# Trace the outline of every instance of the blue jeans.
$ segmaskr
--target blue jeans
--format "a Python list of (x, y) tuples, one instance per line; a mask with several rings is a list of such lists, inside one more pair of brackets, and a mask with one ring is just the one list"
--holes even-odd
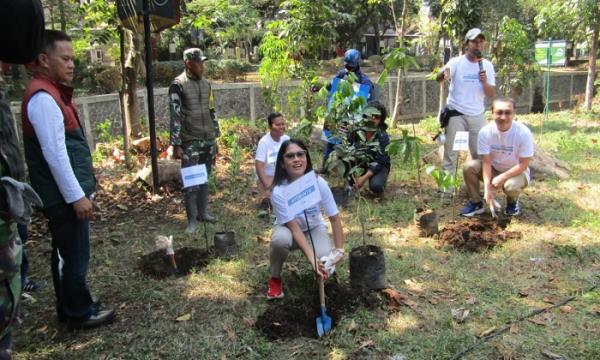
[(89, 230), (89, 221), (81, 221), (77, 219), (72, 206), (63, 203), (45, 210), (44, 214), (48, 217), (50, 230), (52, 237), (52, 251), (51, 266), (56, 299), (56, 303), (59, 320), (87, 320), (93, 313), (93, 300), (87, 282), (87, 274), (90, 255)]

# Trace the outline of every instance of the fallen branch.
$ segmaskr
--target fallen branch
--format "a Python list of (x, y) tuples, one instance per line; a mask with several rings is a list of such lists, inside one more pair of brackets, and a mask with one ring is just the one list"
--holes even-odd
[(489, 340), (499, 336), (509, 330), (511, 326), (541, 313), (557, 308), (566, 304), (578, 297), (584, 294), (595, 290), (595, 289), (600, 287), (600, 283), (593, 284), (594, 285), (576, 292), (572, 295), (563, 299), (559, 302), (550, 306), (543, 308), (534, 310), (525, 315), (520, 316), (515, 320), (510, 321), (503, 327), (481, 338), (471, 346), (455, 354), (450, 360), (456, 360), (461, 358), (465, 355)]

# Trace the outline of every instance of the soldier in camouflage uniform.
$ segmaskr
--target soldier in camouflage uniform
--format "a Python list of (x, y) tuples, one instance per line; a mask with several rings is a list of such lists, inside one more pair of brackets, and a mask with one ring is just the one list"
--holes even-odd
[[(20, 272), (22, 256), (22, 244), (17, 231), (17, 224), (10, 216), (7, 207), (5, 191), (0, 186), (0, 322), (0, 359), (10, 359), (11, 332), (12, 326), (18, 322), (19, 306), (21, 294), (21, 279)], [(24, 175), (23, 161), (18, 148), (13, 119), (9, 107), (3, 100), (2, 90), (0, 89), (0, 177), (8, 176), (17, 179), (22, 179)], [(0, 88), (2, 82), (2, 76), (0, 71)]]
[[(170, 143), (174, 149), (174, 157), (182, 159), (182, 168), (201, 164), (205, 164), (209, 175), (216, 155), (216, 139), (219, 135), (219, 129), (214, 110), (211, 83), (202, 77), (204, 69), (203, 62), (207, 59), (199, 48), (191, 48), (184, 51), (185, 71), (176, 77), (169, 89), (171, 123), (170, 124)], [(191, 233), (195, 231), (199, 221), (212, 222), (216, 220), (208, 212), (208, 185), (204, 184), (183, 189), (187, 216), (186, 233)]]

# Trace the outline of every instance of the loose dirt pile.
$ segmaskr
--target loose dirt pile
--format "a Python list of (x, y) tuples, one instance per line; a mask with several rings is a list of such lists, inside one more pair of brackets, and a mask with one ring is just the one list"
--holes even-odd
[(175, 256), (178, 272), (175, 273), (164, 250), (157, 250), (142, 256), (138, 263), (139, 267), (144, 274), (159, 278), (162, 278), (173, 275), (185, 275), (190, 273), (194, 269), (198, 271), (205, 267), (211, 258), (211, 254), (204, 249), (200, 249), (191, 247), (183, 247), (175, 250)]
[[(316, 325), (316, 317), (320, 315), (320, 307), (318, 297), (318, 291), (315, 284), (314, 291), (304, 291), (300, 296), (293, 299), (287, 296), (283, 299), (271, 301), (264, 313), (258, 317), (254, 326), (268, 338), (272, 340), (302, 337), (317, 338)], [(336, 327), (342, 315), (350, 313), (359, 305), (364, 305), (370, 307), (383, 306), (384, 300), (376, 292), (368, 295), (358, 294), (347, 288), (333, 281), (325, 283), (326, 305), (328, 313), (332, 320), (332, 329)]]
[(523, 237), (520, 232), (504, 230), (506, 226), (506, 222), (500, 226), (496, 220), (474, 219), (467, 219), (459, 222), (448, 224), (439, 234), (439, 239), (441, 243), (464, 251), (477, 252), (490, 249), (511, 239), (519, 240)]

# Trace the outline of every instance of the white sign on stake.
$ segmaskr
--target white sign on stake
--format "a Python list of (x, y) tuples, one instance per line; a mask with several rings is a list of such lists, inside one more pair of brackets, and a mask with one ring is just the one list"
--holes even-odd
[(294, 216), (302, 212), (306, 209), (320, 202), (321, 198), (317, 182), (317, 177), (314, 171), (311, 171), (293, 182), (286, 187), (283, 193), (284, 200), (286, 198), (287, 212), (287, 216)]
[(183, 188), (204, 184), (208, 181), (208, 176), (206, 167), (205, 163), (193, 166), (181, 168), (181, 175), (183, 184)]
[(453, 151), (468, 151), (469, 149), (469, 132), (467, 131), (458, 131), (455, 136), (453, 146)]

